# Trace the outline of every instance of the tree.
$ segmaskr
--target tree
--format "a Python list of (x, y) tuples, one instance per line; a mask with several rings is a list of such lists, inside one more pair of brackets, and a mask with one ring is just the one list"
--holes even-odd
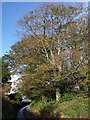
[(2, 83), (4, 84), (9, 80), (11, 79), (10, 74), (11, 76), (9, 68), (7, 67), (9, 67), (9, 63), (8, 63), (4, 61), (4, 57), (2, 57)]
[(8, 82), (9, 79), (10, 81), (11, 77), (11, 76), (9, 68), (9, 63), (5, 61), (4, 55), (1, 59), (0, 57), (0, 77), (2, 85), (2, 89), (4, 93), (9, 91), (10, 89), (10, 84)]
[[(84, 10), (82, 4), (78, 4), (77, 6), (73, 6), (57, 5), (51, 4), (53, 5), (46, 5), (37, 10), (31, 11), (22, 18), (18, 23), (21, 28), (22, 37), (21, 41), (18, 42), (14, 45), (11, 48), (9, 56), (8, 56), (13, 68), (18, 71), (23, 73), (24, 75), (22, 78), (22, 86), (21, 91), (26, 94), (26, 93), (31, 97), (35, 95), (35, 96), (44, 95), (46, 90), (51, 91), (49, 90), (57, 91), (56, 89), (60, 88), (61, 81), (77, 82), (79, 79), (79, 77), (75, 78), (81, 74), (80, 71), (81, 66), (84, 64), (86, 57), (82, 60), (81, 58), (85, 56), (86, 56), (86, 52), (83, 48), (87, 45), (85, 44), (87, 43), (83, 44), (86, 38), (87, 40), (87, 23), (86, 25), (87, 20), (86, 13), (82, 11)], [(84, 20), (82, 17), (83, 15), (85, 18)], [(81, 46), (83, 49), (81, 50), (80, 51)]]

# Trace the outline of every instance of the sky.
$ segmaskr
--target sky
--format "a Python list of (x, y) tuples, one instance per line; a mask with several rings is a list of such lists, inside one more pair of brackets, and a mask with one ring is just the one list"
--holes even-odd
[(2, 3), (2, 55), (3, 55), (7, 52), (9, 51), (11, 45), (15, 44), (19, 39), (19, 37), (16, 31), (17, 30), (20, 28), (17, 26), (17, 21), (21, 19), (25, 13), (26, 13), (30, 10), (32, 10), (36, 8), (41, 7), (39, 6), (43, 3), (29, 3), (31, 2), (27, 3), (21, 2), (22, 3), (14, 2), (6, 2)]
[(19, 39), (19, 37), (16, 31), (20, 28), (17, 26), (17, 21), (21, 19), (26, 12), (27, 14), (27, 12), (36, 8), (38, 8), (44, 3), (42, 2), (3, 2), (2, 5), (2, 52), (0, 54), (1, 54), (0, 56), (4, 55), (5, 54), (10, 50), (10, 46), (11, 46), (16, 43)]
[(0, 22), (0, 57), (2, 53), (2, 5), (0, 1), (0, 19), (1, 17)]
[[(7, 53), (10, 49), (10, 45), (11, 46), (16, 43), (19, 39), (19, 37), (16, 31), (17, 30), (20, 28), (17, 26), (17, 21), (21, 19), (25, 13), (26, 14), (29, 11), (40, 7), (43, 3), (44, 2), (2, 2), (2, 6), (0, 2), (0, 11), (2, 10), (1, 14), (2, 13), (1, 17), (2, 15), (2, 21), (0, 19), (0, 27), (2, 22), (2, 33), (3, 34), (0, 34), (0, 39), (2, 36), (2, 43), (0, 41), (0, 45), (2, 44), (2, 51), (1, 49), (1, 45), (0, 48), (0, 56), (2, 56)], [(1, 30), (0, 28), (0, 33), (1, 33)]]

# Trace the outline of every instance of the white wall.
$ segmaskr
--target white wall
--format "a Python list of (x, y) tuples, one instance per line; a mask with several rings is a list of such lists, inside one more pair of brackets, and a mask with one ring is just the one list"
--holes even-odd
[(11, 80), (7, 81), (13, 83), (11, 84), (11, 88), (10, 93), (14, 93), (15, 90), (16, 92), (18, 88), (18, 84), (20, 81), (19, 77), (20, 79), (21, 75), (19, 74), (14, 74), (16, 75), (11, 75)]

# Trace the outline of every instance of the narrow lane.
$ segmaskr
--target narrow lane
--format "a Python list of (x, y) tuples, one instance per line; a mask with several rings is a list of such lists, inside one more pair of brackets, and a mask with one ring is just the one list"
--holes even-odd
[(25, 115), (24, 117), (23, 111), (28, 109), (29, 107), (27, 104), (26, 106), (20, 109), (17, 115), (17, 120), (25, 120)]

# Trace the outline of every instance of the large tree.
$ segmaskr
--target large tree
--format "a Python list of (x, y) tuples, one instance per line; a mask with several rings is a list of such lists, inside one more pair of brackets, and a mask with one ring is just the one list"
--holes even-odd
[(77, 82), (80, 78), (81, 72), (80, 74), (80, 69), (82, 65), (86, 64), (86, 60), (87, 32), (87, 19), (86, 12), (82, 11), (84, 10), (83, 5), (78, 3), (78, 4), (73, 6), (73, 5), (67, 6), (63, 5), (56, 5), (52, 4), (43, 6), (39, 9), (31, 11), (22, 18), (18, 23), (21, 28), (22, 37), (21, 41), (18, 42), (14, 45), (11, 48), (9, 56), (9, 60), (11, 61), (12, 68), (20, 72), (23, 72), (24, 76), (22, 78), (22, 84), (21, 91), (26, 94), (26, 91), (29, 96), (35, 96), (44, 95), (46, 91), (56, 91), (57, 88), (60, 88), (61, 81), (70, 81)]

